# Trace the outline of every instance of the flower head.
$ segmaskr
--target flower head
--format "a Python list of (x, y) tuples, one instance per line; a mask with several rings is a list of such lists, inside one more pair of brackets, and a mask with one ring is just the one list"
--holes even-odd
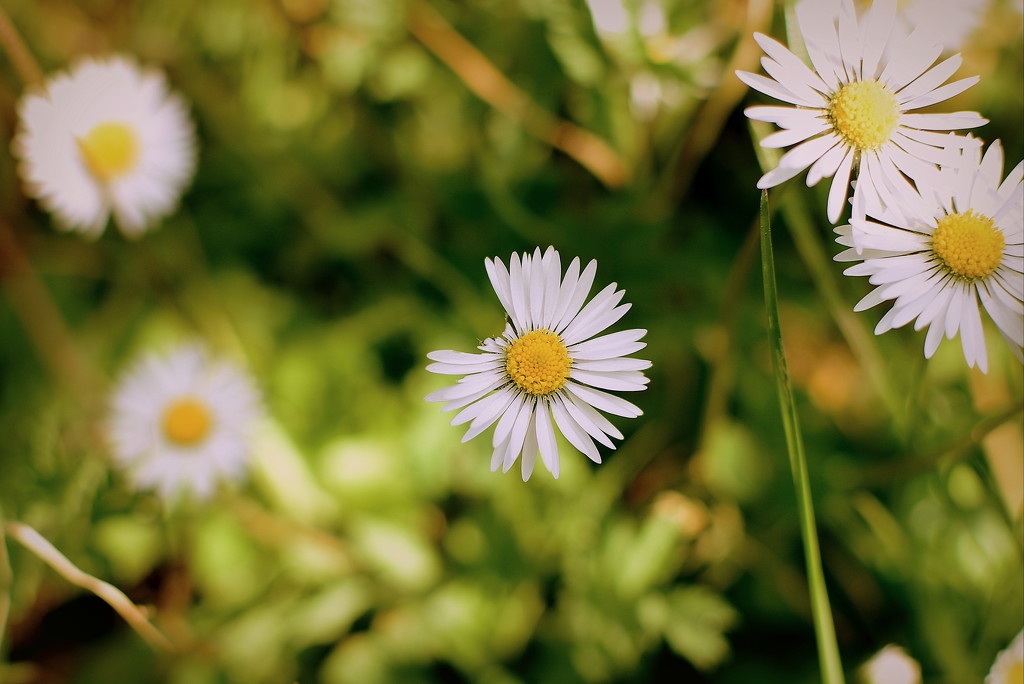
[(987, 371), (987, 359), (978, 300), (1020, 359), (1024, 336), (1024, 161), (1002, 181), (1003, 151), (997, 140), (982, 157), (979, 149), (952, 148), (961, 159), (953, 166), (946, 166), (918, 184), (919, 190), (907, 195), (900, 206), (872, 207), (867, 212), (882, 222), (851, 218), (851, 225), (837, 227), (838, 243), (851, 248), (834, 257), (838, 261), (861, 261), (845, 270), (846, 275), (866, 275), (876, 288), (856, 305), (855, 310), (864, 310), (889, 299), (895, 302), (875, 328), (876, 335), (916, 320), (915, 329), (927, 328), (924, 353), (930, 359), (944, 335), (951, 339), (959, 332), (967, 364)]
[(647, 332), (639, 328), (595, 337), (626, 314), (631, 305), (619, 304), (624, 294), (613, 282), (584, 305), (597, 273), (595, 260), (581, 270), (579, 258), (573, 258), (563, 278), (559, 253), (551, 247), (542, 255), (538, 247), (533, 254), (512, 255), (508, 270), (499, 258), (484, 260), (488, 276), (510, 320), (501, 337), (487, 339), (478, 347), (482, 354), (446, 350), (429, 353), (431, 372), (464, 376), (454, 385), (430, 393), (426, 400), (447, 402), (444, 411), (462, 409), (451, 422), (454, 426), (472, 421), (462, 441), (466, 442), (495, 423), (491, 469), (509, 470), (522, 453), (522, 477), (526, 481), (532, 473), (538, 451), (547, 469), (557, 478), (559, 474), (559, 457), (555, 436), (557, 427), (571, 445), (597, 463), (602, 461), (593, 440), (614, 449), (610, 436), (622, 440), (622, 434), (596, 409), (624, 417), (636, 417), (642, 413), (634, 404), (601, 390), (634, 391), (644, 390), (648, 381), (641, 371), (651, 366), (649, 361), (626, 357), (647, 345), (639, 341)]
[[(766, 54), (761, 63), (771, 78), (741, 71), (736, 73), (746, 85), (797, 107), (755, 106), (744, 111), (749, 118), (774, 123), (783, 128), (760, 142), (767, 148), (796, 146), (781, 157), (777, 166), (759, 179), (758, 188), (770, 188), (809, 169), (806, 184), (811, 187), (823, 178), (833, 177), (828, 200), (828, 219), (835, 224), (842, 212), (852, 176), (858, 180), (854, 195), (854, 216), (863, 217), (864, 194), (869, 193), (887, 203), (895, 202), (912, 189), (907, 179), (927, 175), (942, 158), (941, 149), (951, 143), (938, 132), (977, 127), (987, 122), (975, 112), (917, 114), (912, 111), (947, 100), (979, 81), (977, 76), (942, 85), (962, 63), (958, 54), (932, 67), (942, 50), (932, 31), (922, 28), (905, 37), (895, 30), (896, 0), (878, 0), (859, 18), (851, 0), (802, 0), (797, 7), (798, 24), (813, 66), (813, 70), (780, 43), (762, 34), (753, 35)], [(970, 138), (957, 138), (961, 146), (973, 144)]]
[(879, 651), (866, 663), (862, 666), (861, 671), (865, 684), (921, 684), (921, 667), (903, 648), (890, 644)]
[(174, 209), (195, 168), (195, 133), (182, 99), (169, 92), (162, 72), (145, 71), (124, 56), (105, 59), (85, 59), (66, 73), (51, 78), (41, 91), (25, 95), (19, 105), (19, 130), (13, 145), (14, 154), (20, 158), (19, 171), (29, 194), (55, 215), (60, 226), (96, 237), (102, 232), (112, 212), (121, 230), (128, 236), (136, 236)]
[(128, 469), (137, 489), (154, 489), (166, 499), (172, 499), (182, 492), (189, 491), (198, 498), (208, 498), (219, 480), (237, 480), (244, 474), (248, 464), (248, 432), (259, 411), (259, 395), (250, 377), (229, 361), (210, 359), (200, 347), (182, 347), (167, 356), (148, 354), (127, 372), (116, 390), (112, 401), (109, 434), (116, 464)]
[(998, 654), (989, 673), (984, 680), (984, 684), (1024, 684), (1024, 631), (1021, 631), (1010, 645)]

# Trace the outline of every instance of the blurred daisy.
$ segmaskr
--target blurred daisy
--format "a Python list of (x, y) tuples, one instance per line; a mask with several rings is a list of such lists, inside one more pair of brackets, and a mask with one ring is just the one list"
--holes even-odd
[[(826, 213), (833, 224), (840, 218), (853, 176), (858, 180), (854, 196), (854, 216), (863, 217), (865, 192), (887, 204), (897, 202), (911, 188), (905, 176), (915, 179), (930, 172), (942, 159), (939, 148), (949, 143), (938, 132), (977, 127), (988, 121), (975, 112), (913, 114), (909, 112), (949, 99), (979, 81), (977, 76), (942, 85), (961, 65), (961, 56), (955, 55), (929, 69), (943, 50), (928, 29), (920, 28), (906, 38), (893, 28), (896, 17), (896, 0), (876, 0), (862, 17), (858, 17), (851, 0), (802, 0), (796, 9), (799, 25), (814, 71), (779, 42), (759, 33), (753, 36), (766, 54), (761, 63), (771, 78), (741, 71), (736, 73), (747, 86), (797, 106), (753, 106), (744, 111), (749, 118), (777, 124), (783, 129), (761, 140), (762, 147), (777, 148), (798, 145), (781, 156), (778, 165), (759, 179), (758, 188), (772, 188), (809, 168), (806, 182), (809, 187), (826, 177), (833, 177)], [(968, 138), (956, 139), (962, 146), (972, 144)]]
[(921, 684), (921, 668), (917, 661), (910, 657), (903, 648), (890, 644), (879, 651), (866, 663), (861, 667), (861, 676), (865, 684)]
[(19, 171), (29, 195), (38, 199), (63, 227), (95, 237), (101, 234), (112, 212), (123, 234), (134, 237), (175, 208), (186, 184), (191, 180), (195, 166), (194, 128), (181, 98), (169, 92), (162, 72), (141, 70), (134, 62), (122, 57), (83, 60), (70, 70), (49, 80), (42, 91), (26, 95), (19, 104), (19, 130), (13, 145), (14, 154), (20, 158)]
[(148, 354), (128, 371), (114, 393), (109, 431), (115, 461), (129, 471), (137, 489), (156, 490), (164, 499), (173, 499), (183, 492), (190, 492), (198, 498), (209, 498), (218, 482), (239, 480), (248, 467), (248, 431), (260, 411), (260, 399), (252, 379), (232, 362), (210, 359), (201, 348), (188, 345), (168, 355)]
[(1007, 648), (999, 653), (989, 673), (985, 679), (983, 684), (1024, 684), (1024, 631), (1021, 631)]
[(945, 51), (950, 52), (958, 51), (980, 24), (984, 13), (988, 8), (991, 0), (944, 0), (940, 11), (936, 11), (935, 0), (910, 0), (900, 14), (900, 25), (910, 28), (917, 27), (925, 27), (931, 32), (934, 39), (942, 45)]
[(512, 254), (508, 270), (500, 259), (484, 260), (488, 276), (510, 320), (501, 337), (487, 339), (478, 347), (483, 353), (468, 353), (448, 350), (431, 352), (428, 357), (436, 362), (426, 367), (430, 372), (464, 376), (456, 384), (428, 394), (427, 401), (446, 401), (445, 411), (463, 409), (452, 419), (452, 426), (472, 422), (462, 441), (468, 441), (495, 423), (491, 469), (509, 470), (522, 453), (522, 479), (531, 477), (538, 451), (545, 466), (556, 479), (559, 474), (559, 456), (555, 440), (556, 426), (569, 443), (596, 463), (602, 462), (593, 439), (610, 448), (615, 448), (609, 437), (622, 439), (622, 434), (596, 409), (624, 417), (638, 417), (642, 412), (634, 404), (601, 390), (634, 391), (645, 390), (648, 380), (641, 372), (652, 364), (648, 361), (625, 357), (647, 346), (639, 341), (647, 330), (635, 329), (594, 337), (620, 319), (631, 306), (619, 303), (625, 293), (611, 283), (584, 306), (596, 274), (596, 261), (592, 261), (581, 271), (579, 258), (574, 258), (563, 278), (559, 253), (550, 246), (542, 257), (539, 247), (532, 256)]
[(882, 222), (851, 219), (852, 226), (839, 226), (837, 242), (850, 248), (835, 257), (837, 261), (863, 261), (846, 269), (846, 275), (868, 276), (875, 288), (856, 305), (855, 310), (864, 310), (889, 299), (896, 301), (875, 327), (876, 335), (916, 320), (915, 329), (928, 328), (924, 349), (926, 359), (933, 355), (944, 334), (951, 339), (959, 332), (966, 362), (987, 372), (987, 359), (978, 300), (1020, 359), (1024, 340), (1024, 162), (1019, 163), (1002, 183), (1003, 151), (997, 140), (981, 158), (980, 148), (959, 152), (961, 168), (944, 167), (927, 182), (919, 181), (920, 193), (907, 194), (902, 207), (874, 208), (869, 212)]

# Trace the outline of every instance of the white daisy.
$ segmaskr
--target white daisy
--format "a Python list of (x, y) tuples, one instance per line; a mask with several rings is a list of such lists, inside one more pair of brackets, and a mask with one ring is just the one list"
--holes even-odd
[(1024, 631), (1021, 631), (1007, 648), (998, 654), (989, 673), (984, 680), (984, 684), (1024, 684)]
[(896, 300), (874, 329), (877, 335), (915, 320), (915, 329), (928, 328), (923, 351), (930, 359), (944, 335), (951, 339), (959, 332), (967, 364), (988, 371), (979, 300), (1020, 359), (1024, 336), (1024, 162), (1018, 164), (1002, 183), (1003, 151), (997, 140), (981, 158), (980, 149), (957, 150), (961, 167), (944, 167), (927, 182), (919, 181), (920, 193), (907, 194), (901, 207), (871, 208), (868, 212), (882, 223), (851, 218), (851, 225), (837, 227), (838, 243), (851, 248), (834, 257), (838, 261), (863, 261), (846, 269), (846, 275), (866, 275), (876, 288), (857, 304), (854, 310), (861, 311), (887, 300)]
[(990, 0), (944, 0), (940, 11), (936, 11), (935, 0), (909, 0), (900, 14), (899, 20), (900, 26), (911, 29), (915, 27), (926, 27), (947, 52), (954, 52), (960, 50), (971, 35), (978, 27), (982, 20), (984, 14), (990, 4)]
[(920, 684), (922, 675), (919, 663), (905, 652), (903, 648), (890, 644), (879, 651), (866, 663), (861, 668), (862, 678), (866, 684)]
[[(899, 199), (909, 186), (905, 176), (915, 179), (928, 173), (942, 159), (938, 148), (949, 143), (938, 132), (977, 127), (988, 121), (975, 112), (918, 114), (912, 111), (949, 99), (979, 81), (977, 76), (942, 85), (962, 64), (958, 54), (932, 67), (943, 48), (924, 27), (905, 37), (895, 30), (896, 0), (878, 0), (859, 18), (851, 0), (802, 0), (796, 9), (800, 30), (814, 69), (810, 68), (783, 45), (762, 33), (753, 35), (766, 54), (761, 63), (771, 78), (741, 71), (736, 74), (748, 86), (796, 106), (753, 106), (744, 111), (749, 118), (777, 124), (783, 129), (761, 140), (762, 147), (779, 148), (798, 144), (782, 156), (777, 166), (758, 181), (758, 188), (774, 187), (809, 168), (806, 183), (811, 187), (823, 178), (833, 177), (826, 213), (833, 224), (840, 219), (852, 176), (859, 180), (854, 193), (854, 216), (863, 217), (864, 192), (879, 196), (885, 204)], [(972, 144), (968, 138), (957, 139), (963, 145)]]
[(247, 470), (249, 429), (260, 412), (260, 398), (252, 379), (233, 363), (223, 360), (212, 360), (200, 347), (186, 346), (166, 356), (149, 353), (125, 374), (113, 397), (109, 430), (115, 462), (128, 469), (137, 489), (155, 489), (164, 499), (172, 499), (186, 490), (201, 499), (209, 497), (218, 482), (239, 480)]
[(579, 258), (574, 258), (562, 279), (559, 253), (550, 246), (542, 257), (539, 247), (532, 256), (512, 254), (508, 270), (500, 259), (484, 259), (488, 277), (510, 320), (501, 337), (487, 339), (479, 347), (481, 354), (445, 350), (430, 353), (429, 372), (464, 376), (456, 384), (428, 394), (427, 401), (447, 401), (444, 411), (462, 409), (450, 423), (456, 425), (472, 421), (462, 441), (467, 441), (497, 422), (492, 441), (491, 469), (508, 471), (522, 453), (522, 477), (526, 481), (532, 473), (538, 451), (547, 469), (557, 478), (559, 474), (559, 456), (555, 439), (555, 426), (571, 445), (599, 464), (601, 459), (593, 439), (614, 450), (610, 436), (621, 440), (623, 436), (597, 409), (624, 417), (637, 417), (643, 412), (633, 404), (601, 390), (634, 391), (645, 390), (648, 379), (640, 372), (652, 365), (649, 361), (625, 357), (647, 346), (640, 340), (647, 330), (635, 329), (593, 337), (619, 320), (628, 310), (631, 304), (619, 304), (624, 294), (613, 282), (584, 306), (596, 274), (596, 261), (592, 261), (581, 271)]
[(195, 168), (195, 133), (182, 98), (169, 92), (163, 73), (143, 70), (132, 61), (123, 57), (87, 59), (48, 81), (42, 91), (24, 95), (19, 105), (19, 130), (12, 149), (21, 160), (19, 171), (30, 196), (37, 198), (64, 228), (98, 236), (103, 230), (111, 213), (126, 236), (135, 236), (174, 209)]

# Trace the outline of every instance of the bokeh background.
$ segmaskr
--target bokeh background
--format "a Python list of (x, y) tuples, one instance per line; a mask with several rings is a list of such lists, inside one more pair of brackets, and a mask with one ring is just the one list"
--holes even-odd
[[(79, 56), (124, 52), (166, 71), (173, 88), (189, 100), (201, 142), (199, 170), (179, 212), (135, 242), (111, 228), (95, 243), (62, 233), (21, 190), (9, 150), (21, 85), (7, 58), (0, 60), (0, 220), (42, 281), (39, 289), (10, 249), (0, 254), (0, 498), (5, 516), (31, 524), (84, 570), (115, 583), (183, 650), (174, 657), (154, 652), (101, 600), (70, 585), (10, 539), (12, 607), (1, 672), (11, 683), (327, 683), (814, 682), (818, 672), (797, 517), (767, 345), (754, 225), (761, 168), (741, 106), (760, 100), (733, 77), (734, 68), (757, 70), (756, 29), (786, 40), (783, 4), (740, 0), (4, 0), (4, 7), (46, 72), (61, 70)], [(989, 329), (990, 373), (968, 372), (956, 343), (945, 342), (930, 363), (922, 359), (923, 332), (870, 333), (881, 312), (851, 313), (868, 283), (842, 276), (824, 209), (825, 186), (807, 190), (799, 180), (773, 195), (783, 329), (803, 423), (826, 572), (844, 664), (850, 672), (886, 643), (899, 643), (921, 663), (927, 682), (977, 683), (1023, 622), (1021, 365)], [(487, 281), (482, 259), (545, 246), (599, 262), (598, 283), (618, 282), (634, 306), (618, 327), (647, 327), (650, 387), (633, 399), (646, 415), (616, 422), (627, 438), (596, 467), (563, 443), (560, 480), (539, 468), (531, 480), (488, 472), (489, 438), (460, 444), (461, 430), (422, 397), (448, 381), (424, 371), (428, 350), (469, 348), (503, 329), (503, 312)], [(254, 448), (251, 477), (210, 501), (169, 508), (112, 469), (102, 431), (110, 387), (138, 354), (198, 339), (247, 365), (265, 394), (268, 416)], [(981, 83), (942, 107), (978, 110), (992, 121), (975, 134), (1003, 140), (1009, 168), (1022, 158), (1022, 18), (1013, 1), (992, 0), (965, 41), (963, 75), (982, 74)]]

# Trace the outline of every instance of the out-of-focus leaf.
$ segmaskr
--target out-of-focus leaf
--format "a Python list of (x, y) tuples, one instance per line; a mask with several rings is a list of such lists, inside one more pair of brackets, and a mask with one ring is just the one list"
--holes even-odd
[(672, 649), (702, 670), (712, 669), (723, 661), (729, 653), (729, 646), (724, 633), (736, 624), (739, 614), (720, 596), (700, 586), (693, 586), (678, 589), (669, 594), (667, 603), (668, 619), (665, 628), (665, 637)]

